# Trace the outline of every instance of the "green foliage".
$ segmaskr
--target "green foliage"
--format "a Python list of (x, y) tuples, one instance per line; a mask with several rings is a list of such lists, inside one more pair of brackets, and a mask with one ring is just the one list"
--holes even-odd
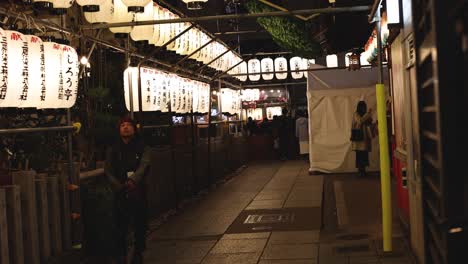
[[(313, 40), (310, 28), (311, 24), (296, 19), (285, 17), (262, 17), (257, 18), (257, 22), (271, 34), (273, 39), (278, 45), (295, 54), (307, 58), (313, 58), (321, 55), (322, 51), (320, 44)], [(251, 0), (245, 4), (250, 13), (259, 13), (277, 11), (266, 5), (255, 0)]]

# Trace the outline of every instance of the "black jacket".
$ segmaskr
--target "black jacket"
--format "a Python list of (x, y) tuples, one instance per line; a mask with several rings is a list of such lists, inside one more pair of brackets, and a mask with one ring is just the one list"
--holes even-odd
[[(143, 179), (149, 168), (150, 160), (149, 150), (139, 138), (135, 137), (127, 144), (126, 144), (119, 138), (118, 142), (109, 147), (106, 152), (105, 173), (113, 187), (119, 190), (123, 184), (129, 179), (133, 180), (138, 185)], [(129, 172), (133, 172), (133, 174), (128, 175)]]

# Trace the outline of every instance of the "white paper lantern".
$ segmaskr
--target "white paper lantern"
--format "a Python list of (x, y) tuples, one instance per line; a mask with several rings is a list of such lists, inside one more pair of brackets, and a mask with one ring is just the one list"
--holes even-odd
[(151, 0), (122, 0), (124, 4), (128, 7), (128, 11), (138, 13), (144, 12), (144, 10), (149, 3), (153, 1)]
[(9, 99), (7, 102), (8, 82), (8, 41), (7, 36), (4, 31), (4, 30), (0, 28), (0, 63), (1, 67), (0, 76), (0, 107), (4, 107), (11, 104), (12, 104)]
[(326, 61), (327, 67), (331, 68), (336, 67), (338, 67), (338, 60), (337, 55), (333, 55), (335, 54), (331, 55), (327, 55), (326, 57)]
[[(113, 0), (113, 12), (111, 12), (110, 24), (111, 23), (123, 23), (130, 22), (134, 20), (134, 14), (129, 12), (128, 13), (127, 6), (121, 1), (123, 0)], [(128, 26), (130, 27), (113, 27), (109, 28), (111, 32), (118, 34), (127, 34), (131, 32), (132, 31), (132, 27)]]
[(84, 14), (85, 19), (90, 23), (108, 23), (112, 22), (114, 7), (113, 0), (105, 0), (103, 1), (105, 2), (100, 5), (99, 11), (95, 12), (83, 12)]
[[(180, 31), (179, 30), (179, 29), (182, 25), (182, 23), (172, 23), (170, 24), (166, 24), (169, 28), (169, 32), (167, 42), (174, 38)], [(168, 50), (175, 51), (176, 49), (176, 41), (172, 41), (171, 43), (166, 46), (167, 51)], [(170, 12), (167, 12), (166, 15), (166, 19), (175, 19), (179, 17)]]
[(298, 71), (301, 70), (302, 59), (299, 57), (292, 57), (290, 60), (290, 64), (291, 74), (292, 78), (297, 79), (299, 79), (303, 77), (303, 72)]
[(275, 116), (281, 116), (282, 114), (282, 108), (280, 107), (267, 107), (266, 110), (267, 118), (271, 120)]
[(52, 1), (53, 5), (53, 8), (56, 9), (66, 9), (71, 7), (75, 1), (76, 0), (54, 0)]
[[(262, 78), (265, 80), (272, 80), (274, 76), (273, 71), (274, 73), (274, 63), (273, 59), (269, 58), (264, 58), (263, 60), (262, 58), (261, 64)], [(268, 75), (264, 73), (269, 73)]]
[[(188, 32), (186, 32), (176, 40), (176, 48), (175, 52), (178, 54), (183, 55), (185, 54), (187, 49), (188, 49), (187, 45), (188, 45), (187, 41), (188, 37)], [(179, 28), (179, 32), (176, 34), (179, 34), (190, 26), (190, 24), (188, 23), (182, 23), (180, 27)]]
[(79, 59), (76, 50), (71, 47), (66, 45), (62, 45), (62, 60), (61, 64), (62, 66), (63, 88), (63, 92), (59, 91), (59, 97), (62, 101), (61, 107), (66, 108), (71, 108), (75, 104), (77, 97), (78, 92), (79, 70)]
[[(153, 79), (154, 71), (155, 70), (148, 68), (140, 68), (141, 91), (142, 97), (142, 107), (143, 111), (152, 111), (152, 109), (153, 85), (154, 77)], [(135, 88), (138, 89), (138, 87)]]
[(83, 7), (83, 11), (88, 12), (95, 12), (99, 11), (100, 7), (104, 2), (106, 0), (76, 0), (77, 4)]
[[(312, 64), (315, 64), (315, 59), (303, 59), (303, 64), (304, 70), (310, 69)], [(306, 78), (308, 78), (309, 72), (307, 71), (308, 72), (304, 72), (305, 79)]]
[[(153, 35), (152, 39), (149, 40), (149, 44), (152, 44), (158, 46), (162, 46), (164, 43), (164, 35), (163, 26), (160, 24), (156, 24), (153, 28)], [(163, 8), (158, 5), (155, 4), (153, 7), (153, 19), (155, 20), (159, 20), (164, 19), (164, 17)]]
[[(137, 74), (138, 70), (136, 67), (128, 67), (124, 72), (124, 92), (125, 104), (128, 111), (131, 111), (131, 101), (133, 105), (133, 111), (139, 111), (138, 94), (138, 78)], [(130, 99), (130, 90), (132, 91), (132, 95)]]
[[(45, 94), (42, 94), (41, 103), (37, 108), (59, 108), (61, 104), (61, 100), (59, 98), (59, 89), (62, 81), (62, 85), (63, 87), (62, 66), (62, 48), (60, 44), (52, 42), (44, 42), (45, 72), (45, 85), (46, 89)], [(46, 100), (42, 100), (43, 97)]]
[(160, 75), (161, 81), (161, 96), (162, 96), (161, 100), (161, 104), (160, 108), (162, 112), (169, 112), (169, 107), (171, 102), (170, 97), (169, 79), (169, 75), (165, 73), (161, 73), (161, 77)]
[[(29, 57), (28, 43), (26, 37), (19, 32), (7, 30), (4, 32), (7, 42), (7, 80), (6, 91), (4, 85), (0, 94), (0, 98), (4, 97), (4, 101), (1, 106), (4, 107), (18, 107), (27, 100), (29, 88), (29, 72), (34, 69), (29, 69), (28, 61)], [(5, 71), (4, 67), (1, 71)]]
[[(134, 26), (131, 32), (130, 33), (130, 37), (135, 41), (148, 41), (153, 38), (153, 31), (154, 25), (142, 25), (138, 26)], [(135, 21), (142, 21), (153, 20), (154, 16), (154, 12), (153, 3), (151, 0), (151, 2), (147, 4), (144, 8), (144, 12), (135, 14)]]
[[(282, 72), (282, 71), (286, 71), (288, 70), (287, 65), (288, 64), (286, 58), (282, 57), (279, 57), (275, 59), (275, 71)], [(282, 80), (287, 78), (287, 73), (276, 73), (275, 75), (277, 79)]]
[(25, 108), (30, 107), (37, 107), (40, 103), (41, 91), (45, 91), (45, 76), (44, 53), (44, 49), (42, 40), (38, 37), (30, 35), (26, 35), (25, 37), (28, 43), (28, 67), (29, 71), (28, 78), (29, 87), (27, 96), (27, 100), (22, 102), (20, 106)]
[(248, 61), (248, 65), (249, 79), (252, 81), (256, 81), (260, 80), (260, 74), (256, 74), (259, 73), (261, 69), (261, 65), (259, 60), (257, 59), (252, 59)]

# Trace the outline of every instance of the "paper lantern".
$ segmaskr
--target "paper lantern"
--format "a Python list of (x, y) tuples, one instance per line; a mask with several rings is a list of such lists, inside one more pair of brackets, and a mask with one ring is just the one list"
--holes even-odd
[(280, 107), (267, 107), (266, 110), (267, 118), (271, 120), (275, 116), (281, 116), (282, 114), (282, 108)]
[[(178, 54), (183, 55), (185, 54), (187, 49), (188, 49), (188, 45), (187, 41), (189, 34), (188, 36), (188, 32), (186, 32), (176, 40), (176, 48), (175, 52)], [(179, 34), (190, 26), (190, 24), (188, 23), (181, 23), (177, 34)]]
[(181, 0), (187, 5), (187, 9), (192, 10), (197, 10), (202, 9), (204, 5), (205, 5), (208, 0)]
[[(287, 71), (287, 62), (286, 58), (282, 57), (279, 57), (275, 59), (275, 71), (279, 72), (286, 71)], [(277, 79), (282, 80), (287, 78), (287, 73), (276, 73), (275, 75)]]
[(290, 59), (290, 63), (291, 75), (293, 79), (299, 79), (303, 77), (303, 72), (299, 71), (300, 69), (301, 71), (302, 58), (298, 57), (293, 57)]
[(95, 12), (99, 11), (100, 7), (104, 2), (106, 0), (76, 0), (77, 4), (83, 7), (83, 11), (86, 12)]
[(146, 6), (153, 0), (122, 0), (123, 3), (128, 7), (128, 11), (130, 12), (141, 13), (146, 9)]
[[(261, 64), (262, 78), (265, 80), (272, 80), (274, 76), (273, 71), (274, 73), (274, 61), (270, 58), (265, 58), (261, 60)], [(270, 72), (272, 73), (269, 73)], [(265, 74), (266, 73), (268, 74)]]
[[(165, 42), (165, 38), (164, 34), (166, 33), (164, 29), (166, 28), (164, 26), (160, 24), (156, 24), (153, 28), (153, 35), (152, 39), (149, 40), (149, 44), (152, 44), (158, 46), (162, 46)], [(157, 5), (154, 5), (153, 9), (153, 19), (156, 20), (160, 20), (164, 19), (164, 12), (163, 8)]]
[(114, 7), (113, 0), (105, 0), (100, 6), (99, 11), (93, 12), (83, 12), (84, 14), (85, 19), (90, 23), (108, 23), (112, 22)]
[(45, 82), (45, 75), (44, 48), (42, 40), (38, 37), (30, 35), (25, 35), (26, 39), (28, 43), (28, 48), (29, 52), (28, 57), (28, 69), (35, 69), (33, 70), (29, 70), (29, 86), (28, 93), (26, 101), (22, 102), (21, 107), (27, 108), (28, 107), (35, 107), (39, 106), (41, 99), (41, 91), (46, 91)]
[(6, 86), (2, 86), (0, 93), (0, 100), (2, 97), (4, 101), (1, 104), (2, 107), (18, 107), (27, 100), (29, 88), (29, 72), (34, 69), (29, 69), (28, 66), (29, 53), (27, 40), (25, 36), (19, 32), (7, 30), (4, 32), (6, 39), (6, 46), (6, 69), (4, 63), (2, 69), (6, 82)]
[(169, 112), (170, 100), (169, 78), (169, 75), (165, 73), (161, 73), (161, 77), (160, 75), (161, 81), (161, 87), (160, 85), (161, 93), (161, 103), (160, 108), (162, 112)]
[(61, 105), (61, 101), (59, 98), (59, 89), (62, 81), (63, 85), (62, 68), (62, 48), (60, 44), (52, 42), (44, 42), (45, 72), (45, 84), (46, 90), (41, 96), (41, 102), (38, 108), (59, 108)]
[(252, 59), (248, 61), (248, 68), (249, 76), (248, 76), (251, 81), (259, 81), (260, 79), (260, 74), (256, 74), (259, 73), (261, 69), (261, 65), (259, 60), (257, 59)]
[[(130, 33), (130, 37), (135, 41), (148, 41), (153, 38), (153, 31), (154, 25), (144, 25), (140, 26), (134, 26), (131, 32)], [(154, 17), (154, 12), (153, 3), (151, 0), (144, 8), (144, 12), (136, 13), (135, 16), (135, 21), (143, 21), (152, 20)]]
[(9, 57), (8, 54), (8, 40), (7, 35), (4, 30), (0, 28), (0, 50), (1, 62), (0, 81), (0, 107), (4, 107), (9, 106), (14, 104), (15, 103), (11, 101), (10, 97), (7, 98), (7, 94), (9, 93), (8, 84), (9, 81), (8, 77), (9, 73), (8, 62)]
[[(134, 20), (134, 14), (129, 12), (128, 12), (127, 8), (122, 1), (123, 0), (113, 0), (113, 12), (111, 12), (110, 24), (111, 23), (121, 23), (130, 22)], [(113, 27), (109, 28), (111, 32), (121, 35), (121, 34), (125, 34), (125, 35), (131, 32), (132, 31), (132, 27)]]
[(62, 45), (62, 63), (61, 61), (62, 68), (63, 88), (63, 92), (61, 91), (59, 85), (59, 99), (61, 99), (63, 103), (60, 107), (67, 108), (71, 108), (75, 104), (77, 97), (78, 92), (79, 70), (79, 59), (76, 50), (71, 47), (66, 45)]
[[(303, 64), (304, 70), (310, 69), (312, 64), (315, 64), (315, 59), (303, 59)], [(308, 78), (309, 72), (307, 71), (308, 72), (304, 72), (304, 76), (307, 78)]]
[(58, 14), (64, 14), (66, 11), (66, 9), (70, 8), (73, 4), (76, 1), (74, 0), (53, 0), (52, 2), (54, 11)]
[(154, 77), (153, 79), (154, 71), (155, 70), (148, 68), (140, 68), (141, 91), (142, 97), (142, 110), (145, 111), (152, 111), (152, 105), (153, 89), (153, 85)]
[[(128, 67), (124, 72), (124, 92), (125, 104), (128, 111), (131, 111), (131, 101), (133, 105), (133, 111), (139, 111), (138, 94), (138, 78), (137, 74), (138, 70), (136, 67)], [(132, 95), (130, 98), (130, 89), (132, 91)]]
[(338, 67), (338, 60), (337, 55), (333, 55), (335, 54), (331, 55), (327, 55), (326, 57), (326, 61), (327, 67), (331, 68), (336, 67)]
[[(180, 23), (170, 23), (172, 24), (167, 24), (169, 27), (169, 32), (167, 41), (169, 41), (177, 36), (180, 31), (179, 28), (184, 24)], [(175, 51), (177, 47), (176, 46), (176, 41), (174, 41), (172, 42), (166, 46), (166, 49), (173, 51)], [(173, 19), (180, 18), (174, 14), (170, 12), (167, 12), (166, 15), (166, 19)]]

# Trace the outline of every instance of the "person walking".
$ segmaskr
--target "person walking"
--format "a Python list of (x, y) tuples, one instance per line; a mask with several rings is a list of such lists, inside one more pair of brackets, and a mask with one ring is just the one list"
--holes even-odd
[(144, 263), (142, 255), (146, 245), (147, 215), (147, 205), (143, 182), (145, 176), (149, 170), (150, 163), (149, 150), (138, 135), (135, 121), (128, 117), (122, 117), (119, 122), (119, 137), (117, 141), (106, 150), (105, 174), (114, 190), (115, 202), (115, 222), (117, 230), (115, 235), (116, 249), (115, 256), (118, 264), (127, 263), (127, 252), (128, 248), (127, 241), (130, 226), (133, 226), (135, 246), (131, 263), (138, 264)]
[(299, 117), (296, 121), (296, 136), (299, 142), (299, 151), (302, 158), (306, 159), (307, 156), (309, 152), (309, 141), (308, 124), (308, 120), (307, 115), (305, 111), (301, 111), (300, 113), (299, 111)]
[(358, 102), (356, 111), (353, 116), (351, 135), (352, 149), (356, 155), (356, 167), (358, 170), (361, 177), (364, 177), (366, 174), (366, 169), (369, 165), (369, 153), (372, 149), (372, 137), (370, 129), (372, 122), (372, 109), (367, 110), (367, 105), (363, 100)]

